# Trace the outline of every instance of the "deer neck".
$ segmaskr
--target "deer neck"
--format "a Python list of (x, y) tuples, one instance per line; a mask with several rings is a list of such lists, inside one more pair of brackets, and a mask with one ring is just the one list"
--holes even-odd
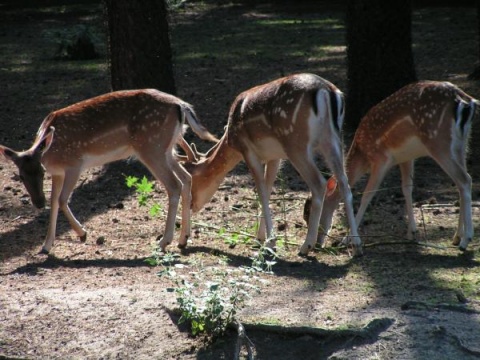
[(214, 151), (210, 153), (208, 157), (198, 164), (195, 164), (191, 170), (192, 178), (192, 210), (195, 212), (199, 211), (213, 196), (226, 176), (243, 158), (240, 152), (231, 147), (228, 142), (226, 133), (217, 146), (216, 144)]
[(359, 148), (354, 140), (349, 150), (345, 159), (345, 171), (348, 178), (349, 185), (352, 187), (369, 171), (369, 163), (368, 156)]

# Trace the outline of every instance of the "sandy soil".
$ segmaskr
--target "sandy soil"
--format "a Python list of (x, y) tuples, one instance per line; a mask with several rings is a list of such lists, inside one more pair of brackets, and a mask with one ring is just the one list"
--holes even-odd
[[(406, 228), (397, 171), (391, 173), (375, 200), (362, 232), (366, 247), (364, 258), (352, 258), (348, 251), (330, 248), (303, 259), (296, 254), (307, 232), (302, 220), (303, 201), (309, 193), (289, 166), (284, 166), (282, 180), (277, 184), (272, 203), (279, 235), (286, 240), (272, 274), (257, 274), (262, 287), (237, 316), (245, 324), (270, 324), (287, 327), (304, 326), (332, 330), (358, 328), (380, 321), (366, 336), (314, 336), (301, 331), (296, 334), (280, 334), (253, 328), (247, 331), (260, 359), (472, 359), (480, 357), (480, 297), (478, 240), (474, 240), (470, 251), (463, 255), (449, 245), (457, 223), (456, 191), (450, 180), (429, 160), (418, 161), (415, 200), (439, 204), (435, 209), (416, 208), (417, 219), (427, 246), (401, 244)], [(71, 208), (88, 230), (88, 241), (80, 243), (62, 216), (59, 220), (56, 243), (51, 256), (38, 255), (48, 224), (48, 210), (35, 211), (11, 163), (0, 163), (0, 359), (232, 359), (235, 335), (232, 331), (213, 342), (189, 336), (184, 327), (177, 325), (175, 294), (166, 291), (173, 283), (157, 275), (159, 268), (149, 266), (144, 260), (152, 254), (156, 238), (163, 231), (164, 217), (151, 219), (144, 208), (139, 207), (134, 193), (124, 185), (124, 174), (142, 176), (147, 172), (134, 160), (85, 171), (71, 201)], [(317, 7), (280, 9), (265, 5), (251, 6), (190, 4), (171, 18), (179, 95), (194, 104), (208, 127), (219, 136), (225, 124), (228, 105), (238, 92), (286, 73), (302, 71), (316, 72), (345, 88), (345, 51), (342, 25), (310, 30), (316, 19), (330, 19), (334, 25), (343, 24), (341, 9)], [(0, 115), (0, 143), (20, 149), (29, 147), (40, 121), (53, 109), (108, 91), (108, 73), (104, 59), (82, 62), (53, 60), (58, 33), (86, 23), (96, 32), (100, 54), (105, 54), (100, 6), (78, 5), (42, 8), (9, 8), (0, 14)], [(236, 270), (250, 265), (255, 249), (241, 242), (232, 249), (218, 230), (253, 233), (258, 213), (253, 183), (244, 166), (239, 166), (226, 180), (210, 205), (193, 219), (194, 237), (179, 259), (178, 275), (188, 276), (200, 266)], [(480, 85), (466, 78), (477, 60), (476, 21), (474, 8), (446, 8), (416, 9), (414, 15), (414, 48), (419, 78), (451, 80), (479, 99)], [(255, 22), (259, 19), (285, 23), (284, 29), (267, 38), (254, 27), (255, 51), (240, 54)], [(304, 35), (314, 44), (320, 35), (333, 40), (320, 57), (313, 47), (293, 56), (287, 51)], [(473, 200), (479, 201), (477, 138), (474, 134), (469, 165), (474, 182)], [(336, 215), (335, 237), (345, 233), (341, 209)], [(200, 52), (206, 37), (216, 52), (205, 55)], [(153, 198), (163, 204), (167, 197), (159, 185)], [(479, 207), (474, 207), (474, 219), (478, 234)], [(51, 180), (47, 177), (45, 185), (48, 197)], [(279, 57), (271, 48), (286, 53)], [(179, 253), (174, 243), (170, 250)]]

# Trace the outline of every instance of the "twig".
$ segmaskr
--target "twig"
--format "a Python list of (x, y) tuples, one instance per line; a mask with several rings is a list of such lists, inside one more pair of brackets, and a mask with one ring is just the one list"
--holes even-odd
[(225, 232), (233, 234), (234, 233), (249, 237), (250, 238), (256, 238), (256, 236), (246, 232), (234, 230), (230, 230), (226, 229), (223, 227), (216, 226), (211, 224), (203, 223), (205, 222), (195, 221), (197, 222), (192, 221), (192, 224), (195, 225), (201, 226), (206, 228), (215, 230), (219, 231), (220, 230), (224, 230)]
[(366, 244), (362, 245), (365, 247), (371, 247), (389, 245), (409, 245), (418, 246), (429, 247), (437, 249), (446, 250), (449, 248), (457, 248), (455, 247), (449, 247), (440, 245), (436, 245), (428, 243), (423, 242), (411, 241), (387, 241), (385, 242), (378, 242)]
[[(269, 199), (272, 201), (284, 200), (287, 201), (305, 200), (305, 198), (303, 197), (286, 197), (280, 196), (278, 197), (274, 196), (273, 196)], [(258, 198), (246, 197), (242, 198), (245, 200), (254, 201), (258, 201)]]
[(253, 343), (246, 335), (245, 329), (243, 325), (239, 322), (235, 321), (231, 326), (236, 328), (238, 335), (237, 339), (235, 352), (234, 356), (234, 360), (239, 360), (240, 358), (240, 353), (243, 346), (246, 346), (247, 351), (249, 360), (254, 360), (254, 351), (253, 351), (255, 347)]
[[(231, 234), (237, 234), (248, 237), (254, 239), (258, 238), (257, 237), (257, 236), (246, 232), (235, 230), (230, 230), (226, 229), (223, 227), (216, 226), (211, 224), (209, 224), (202, 222), (197, 222), (192, 222), (193, 225), (196, 225), (204, 227), (208, 229), (216, 230), (217, 231), (224, 230), (224, 232)], [(287, 242), (283, 242), (289, 245), (298, 245), (298, 243), (296, 242)]]

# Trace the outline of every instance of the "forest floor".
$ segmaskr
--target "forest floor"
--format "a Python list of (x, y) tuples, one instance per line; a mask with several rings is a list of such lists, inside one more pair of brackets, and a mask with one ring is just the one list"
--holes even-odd
[[(224, 277), (240, 279), (258, 287), (235, 317), (246, 325), (258, 359), (471, 359), (480, 358), (480, 260), (478, 236), (465, 254), (450, 245), (458, 220), (458, 195), (451, 181), (430, 159), (417, 161), (414, 195), (415, 211), (422, 241), (420, 245), (409, 243), (404, 239), (406, 230), (398, 171), (392, 170), (370, 208), (361, 230), (366, 256), (354, 259), (348, 249), (332, 247), (332, 242), (346, 233), (342, 208), (335, 215), (335, 227), (326, 249), (316, 251), (306, 258), (296, 255), (307, 233), (301, 215), (308, 190), (288, 165), (284, 165), (273, 195), (272, 206), (279, 240), (278, 259), (271, 272), (248, 273), (257, 250), (251, 245), (259, 210), (252, 179), (242, 164), (228, 176), (210, 204), (193, 218), (193, 238), (183, 253), (173, 243), (169, 249), (176, 255), (173, 267), (179, 279), (193, 280), (198, 275), (207, 284), (209, 271)], [(60, 215), (56, 242), (51, 255), (37, 255), (47, 229), (49, 209), (35, 211), (12, 163), (0, 162), (0, 359), (232, 359), (236, 338), (233, 330), (212, 341), (190, 335), (184, 325), (178, 325), (176, 293), (167, 291), (176, 285), (171, 278), (157, 275), (165, 267), (149, 265), (145, 260), (153, 254), (157, 236), (162, 233), (165, 217), (150, 218), (146, 209), (139, 206), (134, 191), (125, 185), (125, 175), (150, 176), (136, 161), (124, 161), (84, 172), (71, 200), (71, 208), (88, 230), (88, 240), (82, 244)], [(240, 91), (283, 75), (300, 71), (317, 73), (345, 89), (345, 31), (343, 8), (319, 5), (297, 5), (293, 8), (262, 4), (246, 6), (231, 3), (189, 2), (172, 14), (171, 27), (178, 95), (194, 104), (201, 119), (218, 137), (225, 127), (229, 104)], [(42, 119), (53, 110), (110, 90), (101, 5), (94, 3), (32, 7), (8, 7), (0, 2), (0, 143), (18, 149), (28, 148)], [(415, 8), (413, 18), (413, 40), (418, 79), (449, 80), (480, 99), (480, 82), (466, 79), (478, 60), (475, 8), (450, 7)], [(58, 60), (58, 45), (86, 25), (95, 38), (101, 58), (87, 61)], [(475, 160), (479, 149), (477, 120), (468, 164), (474, 185), (473, 194), (475, 231), (479, 233), (480, 164)], [(166, 195), (160, 184), (154, 194), (154, 200), (165, 205)], [(297, 327), (326, 330), (315, 335)], [(209, 146), (194, 138), (187, 134), (202, 150)], [(356, 203), (362, 189), (360, 184), (354, 191)], [(269, 324), (277, 330), (265, 329), (254, 324)], [(50, 177), (46, 177), (45, 188), (49, 197)]]

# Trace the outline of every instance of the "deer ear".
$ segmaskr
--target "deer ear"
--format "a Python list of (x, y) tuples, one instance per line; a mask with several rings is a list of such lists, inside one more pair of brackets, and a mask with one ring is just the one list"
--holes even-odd
[(2, 155), (2, 157), (8, 160), (15, 162), (18, 157), (18, 154), (13, 150), (7, 147), (3, 146), (0, 145), (0, 155)]
[(44, 147), (43, 152), (47, 151), (50, 147), (53, 141), (53, 140), (55, 129), (53, 126), (50, 126), (49, 130), (45, 136), (44, 139)]
[(44, 133), (41, 138), (37, 141), (37, 144), (35, 148), (35, 152), (45, 153), (50, 147), (53, 141), (53, 140), (55, 129), (52, 125)]

